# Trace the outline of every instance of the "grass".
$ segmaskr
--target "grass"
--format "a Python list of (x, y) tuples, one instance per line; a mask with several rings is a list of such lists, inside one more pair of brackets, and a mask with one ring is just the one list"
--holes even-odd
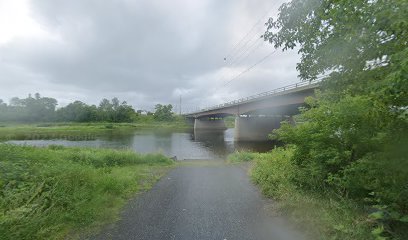
[(124, 150), (95, 149), (87, 148), (69, 148), (58, 146), (50, 146), (46, 148), (40, 148), (7, 144), (0, 144), (0, 239), (57, 239), (74, 238), (94, 230), (107, 223), (117, 219), (120, 208), (137, 192), (150, 188), (155, 181), (172, 165), (172, 161), (163, 155), (157, 154), (143, 155)]
[(149, 121), (151, 122), (129, 123), (106, 123), (102, 122), (86, 123), (48, 123), (26, 124), (4, 123), (0, 123), (0, 141), (15, 140), (47, 139), (57, 139), (80, 140), (95, 140), (98, 136), (114, 131), (120, 133), (126, 133), (133, 129), (147, 128), (183, 129), (187, 129), (189, 126), (185, 123), (181, 121), (167, 122), (161, 122)]
[(331, 239), (354, 240), (381, 239), (376, 237), (371, 233), (375, 226), (364, 207), (349, 199), (341, 197), (328, 190), (327, 192), (316, 192), (303, 190), (297, 185), (292, 177), (297, 170), (290, 161), (293, 151), (289, 148), (276, 148), (268, 153), (256, 153), (238, 152), (229, 156), (229, 161), (234, 163), (241, 162), (253, 161), (253, 166), (250, 172), (251, 178), (261, 189), (264, 195), (275, 200), (276, 200), (276, 207), (281, 214), (286, 215), (314, 239)]
[(260, 154), (258, 153), (243, 151), (238, 151), (232, 154), (228, 155), (227, 160), (229, 163), (233, 163), (248, 162), (253, 160)]

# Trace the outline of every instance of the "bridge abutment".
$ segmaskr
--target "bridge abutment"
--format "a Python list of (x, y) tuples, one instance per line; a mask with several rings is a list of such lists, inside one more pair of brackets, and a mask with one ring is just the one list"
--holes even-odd
[(235, 119), (235, 126), (234, 141), (264, 141), (268, 140), (268, 136), (272, 131), (272, 130), (276, 129), (280, 127), (280, 123), (284, 118), (281, 116), (249, 116), (245, 117), (237, 116)]
[(227, 128), (223, 119), (217, 118), (216, 119), (210, 118), (196, 118), (194, 121), (194, 130), (226, 130)]

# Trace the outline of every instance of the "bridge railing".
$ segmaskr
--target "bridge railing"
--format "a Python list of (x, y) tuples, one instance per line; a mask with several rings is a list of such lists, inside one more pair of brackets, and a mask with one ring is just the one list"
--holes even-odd
[(264, 92), (246, 97), (235, 100), (221, 104), (202, 109), (201, 110), (188, 113), (186, 114), (192, 114), (198, 112), (202, 112), (217, 109), (234, 105), (249, 101), (260, 98), (268, 96), (271, 96), (280, 93), (286, 92), (295, 89), (307, 86), (310, 86), (318, 84), (321, 80), (319, 79), (315, 80), (306, 82), (301, 82), (274, 89), (269, 91)]

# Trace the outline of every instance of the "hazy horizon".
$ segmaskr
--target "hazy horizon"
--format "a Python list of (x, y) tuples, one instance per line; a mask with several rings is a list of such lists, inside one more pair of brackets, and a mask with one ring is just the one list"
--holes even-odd
[(0, 98), (7, 102), (13, 97), (26, 98), (30, 92), (57, 99), (60, 107), (77, 100), (92, 104), (98, 104), (101, 99), (117, 97), (138, 109), (152, 110), (157, 103), (172, 104), (177, 108), (181, 94), (184, 110), (204, 107), (272, 89), (298, 81), (295, 67), (299, 58), (295, 50), (283, 53), (279, 50), (266, 60), (241, 76), (231, 81), (236, 76), (256, 63), (274, 50), (272, 45), (257, 38), (266, 30), (264, 24), (269, 16), (275, 16), (282, 1), (256, 0), (224, 1), (206, 0), (197, 2), (179, 0), (170, 2), (158, 1), (109, 1), (99, 5), (97, 1), (23, 1), (0, 1), (0, 84), (6, 87), (0, 88)]

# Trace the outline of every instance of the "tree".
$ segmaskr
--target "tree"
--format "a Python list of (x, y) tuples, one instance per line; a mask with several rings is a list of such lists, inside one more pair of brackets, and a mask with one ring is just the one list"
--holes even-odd
[[(115, 97), (111, 100), (112, 104), (111, 103), (113, 110), (117, 110), (119, 108), (120, 104), (120, 102), (118, 98)], [(126, 104), (126, 102), (123, 103)]]
[(22, 102), (18, 97), (14, 97), (10, 99), (10, 105), (13, 106), (21, 106)]
[(300, 170), (294, 180), (300, 188), (317, 190), (334, 189), (346, 196), (362, 202), (370, 203), (388, 217), (381, 219), (380, 225), (388, 223), (384, 230), (394, 234), (407, 226), (404, 216), (408, 216), (408, 193), (404, 187), (408, 179), (408, 171), (407, 150), (403, 146), (407, 144), (408, 128), (408, 0), (363, 0), (359, 1), (347, 0), (293, 0), (282, 5), (277, 19), (269, 19), (264, 38), (277, 48), (290, 49), (297, 49), (301, 56), (301, 60), (297, 65), (301, 79), (308, 81), (322, 77), (322, 92), (307, 100), (308, 106), (299, 117), (305, 123), (294, 126), (285, 123), (274, 135), (284, 142), (295, 145), (295, 153), (291, 160)]
[(113, 113), (112, 105), (108, 99), (104, 98), (105, 99), (102, 99), (99, 105), (98, 110), (98, 117), (100, 121), (112, 121), (112, 111)]
[(61, 108), (57, 110), (57, 114), (58, 120), (63, 121), (85, 122), (96, 121), (97, 119), (97, 111), (96, 106), (92, 105), (93, 106), (90, 106), (80, 101), (76, 101), (74, 102), (69, 104), (65, 107)]
[(131, 107), (133, 106), (128, 105), (126, 101), (123, 101), (119, 106), (116, 111), (116, 121), (121, 122), (131, 122), (133, 119), (135, 112), (135, 110)]
[(133, 108), (124, 101), (121, 104), (118, 98), (114, 97), (110, 102), (108, 99), (103, 99), (100, 103), (98, 109), (99, 120), (113, 122), (130, 122), (132, 119), (134, 112), (135, 112)]
[(173, 115), (172, 110), (173, 106), (171, 104), (167, 105), (156, 104), (155, 106), (154, 119), (160, 121), (169, 121), (173, 120)]
[(0, 99), (0, 120), (1, 122), (1, 118), (5, 116), (6, 114), (7, 108), (7, 104), (2, 101), (4, 100)]
[(102, 99), (98, 107), (94, 105), (88, 105), (80, 101), (75, 101), (67, 105), (56, 110), (58, 104), (57, 100), (53, 98), (43, 97), (38, 93), (36, 93), (33, 98), (30, 93), (27, 98), (22, 99), (15, 97), (11, 99), (9, 106), (0, 99), (0, 121), (40, 122), (41, 121), (65, 121), (84, 122), (97, 121), (120, 122), (129, 122), (133, 120), (135, 112), (132, 106), (128, 105), (126, 101), (120, 102), (118, 98), (114, 98), (110, 101), (107, 99)]
[(332, 69), (337, 72), (364, 71), (367, 66), (367, 60), (379, 66), (389, 63), (391, 55), (404, 50), (407, 39), (407, 2), (398, 0), (360, 1), (345, 0), (341, 1), (327, 0), (294, 0), (281, 6), (278, 20), (269, 19), (264, 37), (276, 47), (283, 47), (284, 50), (298, 47), (302, 57), (301, 61), (298, 65), (300, 76), (304, 79), (314, 78), (318, 75), (334, 67), (343, 67), (340, 69)]

